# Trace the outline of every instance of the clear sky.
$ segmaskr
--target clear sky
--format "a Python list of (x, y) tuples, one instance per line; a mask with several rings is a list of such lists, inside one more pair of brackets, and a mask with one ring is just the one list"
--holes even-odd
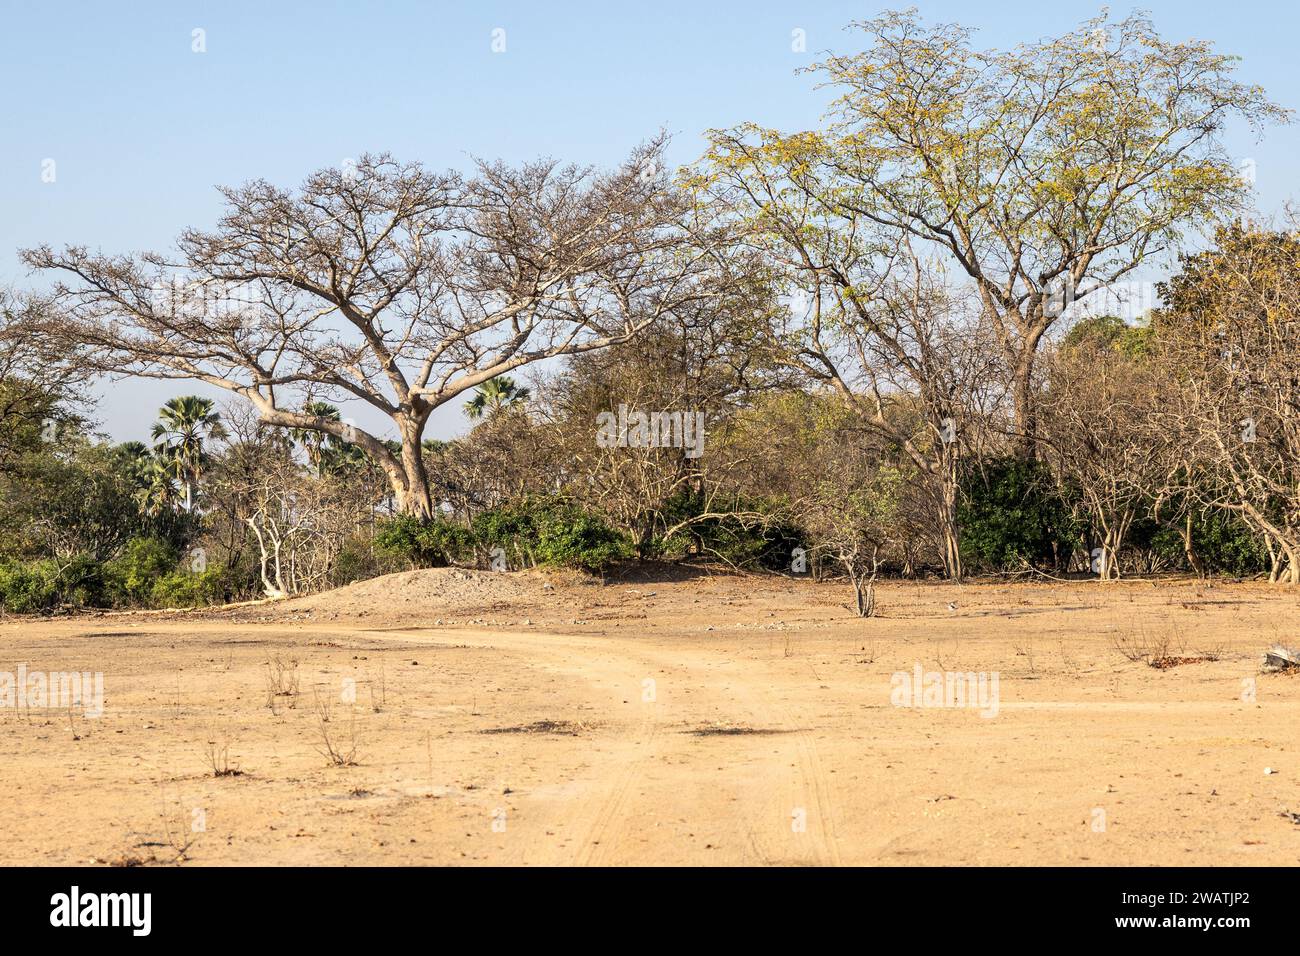
[[(0, 284), (39, 285), (17, 260), (16, 249), (42, 242), (83, 244), (109, 253), (169, 248), (182, 227), (211, 225), (220, 208), (214, 186), (258, 178), (293, 186), (311, 171), (374, 150), (440, 167), (464, 167), (470, 155), (518, 161), (542, 154), (579, 162), (612, 163), (662, 127), (674, 135), (669, 159), (686, 163), (699, 155), (702, 130), (748, 120), (788, 130), (816, 123), (826, 96), (796, 72), (823, 51), (852, 49), (857, 41), (842, 27), (892, 5), (837, 2), (495, 2), (245, 2), (0, 2)], [(1207, 39), (1242, 58), (1240, 78), (1263, 86), (1282, 106), (1300, 108), (1297, 38), (1300, 16), (1294, 3), (1184, 2), (1142, 3), (1169, 39)], [(978, 27), (980, 45), (1003, 46), (1060, 33), (1100, 11), (1100, 5), (1076, 2), (920, 2), (923, 17)], [(1300, 125), (1271, 130), (1260, 143), (1243, 130), (1229, 141), (1235, 155), (1255, 161), (1259, 207), (1270, 214), (1300, 192)], [(102, 387), (97, 416), (114, 440), (145, 439), (157, 405), (181, 391), (217, 392), (170, 382), (131, 381)], [(429, 434), (445, 437), (465, 427), (457, 405), (436, 415)], [(792, 51), (793, 30), (806, 31), (807, 53)], [(505, 52), (493, 52), (493, 30), (504, 30)], [(54, 160), (55, 182), (41, 179), (45, 161)], [(206, 52), (194, 52), (194, 30), (201, 30)], [(1133, 8), (1112, 3), (1112, 13), (1122, 17)]]

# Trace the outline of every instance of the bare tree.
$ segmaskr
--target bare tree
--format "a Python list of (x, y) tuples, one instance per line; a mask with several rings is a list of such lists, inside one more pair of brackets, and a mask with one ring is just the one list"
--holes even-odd
[(1221, 509), (1235, 514), (1261, 537), (1272, 559), (1271, 581), (1300, 584), (1300, 242), (1292, 222), (1292, 231), (1275, 231), (1251, 225), (1220, 229), (1216, 248), (1185, 258), (1183, 271), (1161, 289), (1167, 305), (1157, 312), (1155, 324), (1163, 375), (1171, 384), (1154, 417), (1154, 426), (1166, 432), (1180, 452), (1182, 492), (1204, 508)]
[[(295, 195), (263, 181), (221, 190), (228, 207), (213, 231), (188, 230), (180, 236), (178, 261), (153, 253), (132, 257), (103, 256), (75, 246), (59, 251), (44, 246), (23, 252), (27, 264), (71, 276), (54, 290), (59, 311), (39, 326), (52, 340), (90, 347), (89, 367), (102, 372), (200, 380), (244, 396), (270, 425), (325, 432), (358, 446), (385, 470), (401, 510), (426, 517), (433, 509), (420, 442), (431, 411), (469, 389), (529, 363), (619, 344), (671, 309), (715, 294), (719, 261), (706, 255), (685, 199), (660, 171), (660, 143), (654, 141), (609, 173), (544, 160), (517, 167), (480, 162), (472, 179), (399, 163), (387, 155), (366, 156), (353, 166), (315, 172)], [(360, 400), (390, 419), (400, 439), (400, 451), (351, 422), (304, 412), (304, 396)]]
[[(557, 485), (596, 502), (613, 521), (632, 535), (639, 555), (651, 558), (662, 545), (684, 543), (695, 552), (705, 550), (697, 528), (722, 521), (749, 528), (765, 522), (767, 517), (737, 501), (735, 476), (752, 467), (754, 457), (767, 451), (734, 448), (728, 441), (734, 415), (761, 384), (752, 378), (761, 357), (747, 331), (760, 294), (754, 287), (747, 292), (682, 310), (661, 320), (634, 341), (612, 351), (577, 357), (541, 388), (540, 423), (558, 454), (558, 468), (552, 472)], [(687, 421), (699, 426), (689, 430), (693, 447), (638, 447), (633, 443), (601, 443), (597, 424), (602, 414), (618, 415), (621, 409), (628, 414), (662, 415), (684, 427), (669, 432), (685, 439)]]
[(42, 333), (39, 327), (46, 307), (39, 299), (0, 288), (0, 472), (4, 471), (20, 448), (38, 437), (50, 438), (50, 425), (58, 425), (61, 419), (71, 423), (75, 418), (70, 409), (85, 399), (82, 389), (87, 378), (81, 349), (65, 349)]
[(818, 561), (829, 559), (847, 574), (854, 589), (856, 614), (861, 617), (874, 617), (876, 612), (875, 582), (883, 560), (895, 556), (899, 546), (897, 512), (903, 476), (899, 470), (855, 449), (845, 447), (819, 464), (819, 476), (810, 480), (792, 506), (801, 524), (810, 536), (811, 556)]
[(1149, 431), (1148, 424), (1160, 399), (1157, 374), (1151, 363), (1132, 356), (1099, 330), (1082, 335), (1046, 356), (1040, 440), (1057, 476), (1078, 491), (1099, 534), (1100, 548), (1095, 567), (1102, 582), (1121, 577), (1120, 553), (1133, 524), (1156, 495), (1167, 472), (1166, 441)]
[(332, 584), (340, 555), (348, 547), (365, 547), (373, 536), (375, 515), (388, 485), (367, 467), (336, 473), (330, 469), (322, 474), (296, 461), (286, 431), (260, 422), (251, 406), (232, 401), (222, 414), (228, 428), (219, 451), (214, 451), (205, 497), (203, 547), (210, 557), (229, 567), (240, 567), (242, 554), (252, 553), (263, 592), (270, 598), (313, 591)]

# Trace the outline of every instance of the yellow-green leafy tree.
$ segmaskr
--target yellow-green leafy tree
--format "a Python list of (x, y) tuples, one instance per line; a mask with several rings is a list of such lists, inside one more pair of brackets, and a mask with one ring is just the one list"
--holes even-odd
[(1060, 36), (1001, 50), (978, 49), (970, 29), (950, 24), (927, 25), (913, 12), (891, 12), (851, 25), (867, 41), (862, 52), (834, 55), (808, 68), (837, 94), (821, 129), (788, 134), (750, 124), (710, 133), (711, 146), (695, 178), (770, 256), (774, 269), (813, 300), (804, 324), (780, 330), (792, 354), (806, 348), (810, 335), (837, 321), (877, 334), (866, 305), (877, 293), (907, 241), (921, 259), (935, 257), (970, 284), (996, 334), (1013, 414), (1009, 429), (1022, 456), (1033, 456), (1036, 419), (1034, 364), (1042, 339), (1072, 301), (1133, 276), (1135, 269), (1167, 254), (1185, 230), (1241, 206), (1250, 187), (1222, 138), (1229, 121), (1243, 121), (1255, 128), (1290, 117), (1258, 88), (1235, 79), (1237, 59), (1202, 41), (1174, 42), (1161, 37), (1147, 17), (1095, 18)]

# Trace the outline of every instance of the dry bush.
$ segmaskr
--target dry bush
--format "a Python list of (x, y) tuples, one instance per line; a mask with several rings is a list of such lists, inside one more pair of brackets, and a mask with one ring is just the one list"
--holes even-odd
[(70, 729), (73, 741), (80, 741), (86, 732), (79, 732), (76, 723), (74, 711), (70, 703), (67, 711)]
[(298, 661), (294, 659), (287, 660), (277, 654), (266, 663), (265, 678), (267, 697), (266, 705), (276, 714), (276, 698), (285, 697), (290, 698), (290, 707), (299, 692), (300, 679), (298, 671)]
[(242, 770), (237, 766), (232, 766), (229, 759), (229, 751), (231, 742), (229, 733), (214, 731), (209, 734), (209, 739), (205, 742), (204, 753), (208, 764), (214, 777), (237, 776), (242, 774)]
[(1227, 650), (1226, 642), (1218, 641), (1211, 644), (1202, 645), (1194, 652), (1196, 656), (1200, 657), (1208, 661), (1218, 661), (1224, 656)]
[(1115, 632), (1111, 638), (1111, 647), (1131, 662), (1146, 662), (1152, 658), (1152, 645), (1149, 637), (1145, 631), (1129, 631)]
[(1065, 638), (1061, 638), (1058, 642), (1058, 651), (1064, 669), (1069, 672), (1074, 672), (1078, 670), (1078, 663), (1068, 649)]
[(1173, 628), (1169, 627), (1156, 633), (1150, 633), (1143, 628), (1118, 633), (1112, 636), (1111, 646), (1130, 661), (1143, 663), (1158, 669), (1162, 669), (1179, 664), (1218, 659), (1218, 652), (1203, 653), (1193, 658), (1185, 657), (1186, 639)]
[(355, 712), (350, 713), (346, 733), (334, 732), (331, 727), (332, 705), (328, 698), (323, 699), (317, 690), (314, 694), (314, 708), (321, 742), (317, 749), (335, 767), (355, 766), (358, 747), (357, 742)]
[(425, 738), (426, 752), (430, 784), (430, 788), (429, 795), (432, 796), (436, 788), (435, 782), (432, 739), (431, 731), (426, 731)]

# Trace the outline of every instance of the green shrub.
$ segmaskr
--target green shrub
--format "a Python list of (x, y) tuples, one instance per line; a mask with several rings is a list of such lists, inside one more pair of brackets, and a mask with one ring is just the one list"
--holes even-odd
[(330, 573), (330, 586), (341, 586), (359, 580), (371, 578), (385, 572), (388, 568), (382, 567), (370, 540), (360, 536), (355, 536), (346, 540), (338, 552)]
[(1015, 458), (986, 460), (981, 467), (969, 467), (963, 476), (961, 502), (958, 512), (962, 560), (968, 571), (1003, 571), (1020, 569), (1026, 566), (1059, 568), (1065, 565), (1082, 538), (1068, 503), (1056, 490), (1051, 474), (1043, 463)]
[(424, 520), (402, 515), (382, 523), (376, 533), (375, 548), (384, 560), (399, 561), (411, 567), (438, 567), (456, 563), (489, 562), (493, 548), (503, 551), (508, 566), (517, 568), (544, 565), (574, 568), (597, 574), (615, 562), (631, 555), (627, 540), (600, 516), (560, 497), (530, 496), (478, 513), (469, 529), (441, 517)]
[(104, 584), (101, 566), (90, 557), (82, 556), (63, 563), (50, 559), (23, 562), (12, 559), (0, 560), (0, 604), (8, 611), (16, 613), (36, 613), (51, 610), (64, 604), (79, 607), (102, 606), (104, 599)]
[(417, 535), (417, 541), (422, 553), (430, 556), (437, 565), (444, 566), (471, 558), (474, 552), (474, 539), (470, 529), (442, 518), (436, 518), (424, 524)]
[(411, 516), (401, 515), (381, 522), (375, 534), (375, 550), (382, 559), (405, 563), (412, 567), (440, 567), (471, 558), (474, 552), (472, 535), (469, 530), (440, 516), (424, 520)]
[[(1258, 535), (1232, 514), (1220, 511), (1213, 511), (1194, 515), (1192, 523), (1192, 548), (1207, 572), (1244, 576), (1268, 570), (1267, 552)], [(1190, 572), (1180, 529), (1163, 526), (1150, 535), (1149, 546), (1166, 566)]]
[(535, 499), (526, 498), (516, 502), (505, 504), (481, 513), (474, 517), (471, 529), (473, 542), (482, 552), (489, 552), (495, 548), (499, 548), (506, 553), (509, 563), (513, 566), (532, 566), (538, 563), (534, 551), (539, 535)]
[(375, 536), (375, 549), (383, 556), (393, 560), (406, 561), (417, 567), (427, 566), (425, 557), (420, 550), (417, 537), (421, 522), (412, 516), (401, 515), (381, 521), (377, 526)]
[(667, 539), (656, 538), (645, 557), (696, 554), (719, 559), (735, 567), (752, 569), (789, 570), (793, 552), (807, 537), (797, 526), (781, 518), (779, 502), (769, 500), (736, 498), (720, 503), (715, 501), (710, 504), (702, 494), (682, 491), (666, 501), (661, 510), (662, 520), (667, 527), (672, 527), (711, 511), (748, 512), (756, 517), (745, 519), (733, 516), (711, 517), (692, 521)]
[(556, 516), (540, 525), (535, 552), (537, 563), (552, 566), (574, 568), (595, 574), (603, 572), (616, 562), (630, 557), (631, 551), (625, 539), (599, 516), (577, 510), (566, 516)]
[(157, 581), (177, 570), (178, 554), (171, 544), (159, 538), (134, 538), (128, 542), (121, 555), (108, 563), (105, 568), (109, 597), (115, 604), (140, 606), (152, 602), (152, 593)]
[(173, 571), (156, 579), (150, 588), (148, 599), (151, 606), (158, 608), (207, 606), (222, 603), (227, 586), (225, 568), (209, 568), (201, 573), (182, 570)]
[(100, 563), (87, 555), (63, 562), (47, 559), (23, 562), (10, 558), (0, 560), (0, 605), (7, 611), (17, 613), (39, 613), (65, 605), (77, 607), (187, 607), (223, 603), (235, 576), (229, 568), (209, 568), (199, 574), (177, 566), (176, 556), (167, 543), (156, 539), (136, 539), (130, 542), (122, 555), (112, 562)]
[(473, 539), (483, 553), (499, 547), (514, 567), (541, 565), (579, 569), (591, 573), (601, 573), (618, 561), (630, 557), (632, 552), (626, 537), (610, 526), (602, 516), (584, 509), (570, 500), (558, 497), (529, 496), (480, 514), (472, 522)]
[(57, 583), (59, 595), (59, 603), (79, 607), (102, 607), (106, 605), (107, 585), (104, 572), (104, 565), (89, 556), (79, 556), (66, 564), (58, 576)]
[(1192, 538), (1194, 551), (1210, 572), (1222, 572), (1239, 576), (1267, 571), (1269, 564), (1267, 551), (1259, 536), (1233, 514), (1214, 510), (1193, 520)]
[(51, 560), (21, 562), (10, 559), (0, 560), (0, 599), (6, 611), (17, 613), (33, 613), (50, 610), (58, 604), (59, 598), (58, 580), (59, 576), (57, 563)]

